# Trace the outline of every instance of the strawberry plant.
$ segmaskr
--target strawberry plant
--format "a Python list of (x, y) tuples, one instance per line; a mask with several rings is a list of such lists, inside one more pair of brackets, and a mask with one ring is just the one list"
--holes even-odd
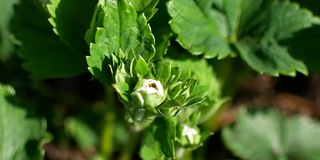
[[(285, 0), (127, 0), (86, 0), (82, 1), (68, 0), (3, 0), (0, 22), (0, 58), (1, 62), (0, 93), (0, 131), (1, 135), (0, 159), (63, 159), (63, 157), (52, 157), (52, 151), (60, 147), (75, 148), (87, 159), (179, 159), (206, 158), (198, 149), (206, 147), (206, 140), (216, 131), (205, 124), (212, 123), (232, 101), (239, 86), (246, 77), (255, 73), (277, 77), (315, 74), (320, 74), (318, 47), (318, 36), (320, 19), (310, 3)], [(270, 111), (263, 115), (258, 112), (255, 118), (244, 110), (240, 113), (235, 125), (222, 128), (222, 138), (227, 146), (237, 157), (247, 159), (316, 159), (320, 143), (298, 140), (304, 134), (313, 137), (318, 133), (319, 126), (317, 121), (301, 118), (285, 118), (277, 111)], [(261, 132), (261, 126), (268, 126), (268, 132)], [(298, 150), (290, 146), (294, 144), (302, 146)], [(69, 156), (65, 159), (81, 159), (77, 157)], [(313, 127), (305, 130), (304, 125)], [(259, 148), (250, 148), (255, 145)]]

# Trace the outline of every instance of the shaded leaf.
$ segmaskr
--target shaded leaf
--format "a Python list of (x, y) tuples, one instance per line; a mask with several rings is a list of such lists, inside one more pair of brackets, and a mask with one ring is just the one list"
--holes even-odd
[(249, 66), (255, 70), (260, 73), (266, 73), (273, 76), (279, 76), (279, 73), (292, 76), (295, 76), (296, 70), (307, 75), (308, 71), (304, 63), (291, 57), (286, 48), (282, 47), (273, 40), (271, 39), (265, 39), (260, 42), (256, 42), (249, 40), (240, 42), (236, 45), (239, 50), (241, 56), (243, 60), (247, 62)]
[(315, 26), (297, 33), (291, 39), (287, 40), (286, 40), (285, 44), (288, 45), (288, 50), (292, 55), (294, 57), (298, 59), (301, 59), (306, 65), (310, 69), (320, 74), (320, 67), (319, 63), (320, 57), (320, 26), (316, 25)]
[(268, 15), (263, 19), (259, 25), (258, 31), (259, 29), (263, 30), (264, 34), (268, 36), (271, 36), (278, 40), (289, 38), (293, 35), (292, 34), (300, 30), (311, 27), (311, 26), (315, 19), (311, 11), (305, 9), (301, 9), (299, 5), (295, 3), (291, 3), (290, 1), (284, 0), (286, 1), (281, 1), (275, 4), (271, 9)]
[(155, 44), (156, 51), (155, 55), (153, 58), (153, 60), (159, 60), (166, 54), (168, 46), (170, 45), (170, 41), (173, 34), (172, 32), (169, 24), (170, 18), (168, 11), (166, 7), (166, 2), (169, 0), (162, 0), (161, 2), (160, 0), (157, 6), (158, 9), (156, 13), (149, 22), (151, 26), (152, 30), (156, 40), (156, 46)]
[(48, 10), (50, 14), (49, 21), (53, 27), (54, 31), (63, 41), (65, 43), (71, 48), (75, 51), (86, 54), (88, 51), (88, 47), (83, 37), (84, 37), (85, 33), (89, 27), (90, 23), (94, 10), (97, 0), (85, 0), (81, 1), (73, 0), (50, 0), (51, 4), (47, 5)]
[(47, 20), (47, 16), (39, 1), (29, 0), (22, 0), (20, 4), (15, 8), (15, 15), (13, 24), (15, 37), (21, 42), (19, 53), (25, 61), (23, 67), (27, 70), (32, 73), (32, 77), (37, 78), (43, 79), (48, 78), (55, 78), (68, 77), (80, 74), (85, 72), (86, 68), (85, 53), (79, 53), (72, 50), (66, 45), (60, 41), (59, 37), (53, 33), (52, 28)]
[(269, 10), (276, 0), (237, 0), (236, 2), (232, 0), (227, 0), (223, 2), (223, 6), (222, 10), (224, 10), (229, 23), (229, 31), (230, 41), (233, 43), (241, 36), (247, 32), (263, 18)]
[(173, 34), (169, 28), (165, 28), (159, 31), (155, 34), (156, 40), (156, 52), (154, 58), (153, 56), (153, 60), (158, 60), (162, 58), (167, 52), (167, 49), (170, 45), (170, 39)]
[(7, 59), (9, 57), (13, 50), (13, 44), (10, 38), (12, 33), (11, 33), (9, 29), (10, 21), (13, 15), (14, 11), (13, 5), (17, 4), (18, 0), (3, 0), (2, 2), (1, 0), (0, 13), (0, 59), (3, 60)]

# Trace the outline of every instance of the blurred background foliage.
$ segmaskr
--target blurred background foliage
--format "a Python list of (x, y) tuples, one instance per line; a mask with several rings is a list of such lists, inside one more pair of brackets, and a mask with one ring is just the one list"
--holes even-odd
[[(88, 72), (85, 56), (89, 54), (89, 49), (83, 37), (90, 24), (91, 19), (96, 1), (74, 1), (60, 0), (66, 3), (61, 6), (80, 5), (71, 11), (75, 16), (70, 16), (69, 10), (61, 7), (54, 17), (52, 12), (42, 9), (50, 2), (43, 0), (0, 0), (0, 123), (0, 135), (4, 135), (0, 142), (5, 146), (0, 148), (0, 157), (4, 159), (46, 159), (51, 160), (58, 159), (62, 160), (103, 159), (139, 159), (139, 149), (141, 141), (141, 134), (130, 134), (130, 127), (125, 120), (125, 112), (122, 104), (118, 101), (116, 93), (111, 87), (103, 85)], [(211, 91), (213, 96), (212, 100), (221, 106), (213, 116), (207, 117), (200, 127), (214, 133), (201, 147), (194, 151), (186, 154), (185, 159), (268, 159), (317, 160), (320, 155), (319, 125), (320, 111), (320, 53), (320, 26), (314, 26), (295, 33), (291, 38), (283, 40), (280, 44), (291, 46), (289, 50), (293, 57), (304, 61), (309, 69), (309, 75), (297, 73), (295, 77), (285, 76), (272, 77), (265, 74), (259, 74), (254, 71), (239, 57), (221, 59), (201, 59), (203, 56), (193, 56), (175, 41), (176, 36), (171, 32), (168, 24), (170, 17), (166, 9), (166, 1), (160, 1), (157, 6), (158, 11), (150, 21), (150, 25), (157, 41), (161, 42), (161, 38), (168, 39), (164, 44), (170, 45), (166, 54), (167, 61), (176, 59), (174, 65), (186, 67), (190, 65), (188, 60), (194, 59), (203, 70), (194, 73), (200, 80), (214, 88), (220, 88), (219, 92)], [(312, 11), (314, 15), (319, 16), (320, 12), (319, 8), (320, 2), (311, 0), (294, 0), (300, 5)], [(217, 78), (204, 76), (201, 71), (210, 69)], [(60, 27), (67, 30), (57, 35), (56, 31)], [(12, 135), (22, 138), (18, 141), (12, 140)], [(55, 21), (47, 21), (50, 18), (62, 18)], [(177, 51), (184, 55), (176, 55)], [(8, 151), (12, 144), (13, 150)]]

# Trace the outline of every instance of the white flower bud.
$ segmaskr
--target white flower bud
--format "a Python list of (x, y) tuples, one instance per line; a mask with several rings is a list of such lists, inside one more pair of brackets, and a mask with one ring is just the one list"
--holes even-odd
[(197, 130), (188, 126), (189, 125), (184, 125), (183, 129), (182, 130), (182, 136), (186, 136), (190, 143), (191, 144), (195, 145), (199, 143), (200, 143), (200, 136)]
[(137, 104), (142, 107), (152, 108), (156, 107), (162, 103), (165, 98), (165, 93), (164, 89), (162, 85), (159, 81), (152, 79), (143, 79), (142, 82), (141, 86), (134, 91), (131, 96), (132, 96), (133, 99), (137, 100)]

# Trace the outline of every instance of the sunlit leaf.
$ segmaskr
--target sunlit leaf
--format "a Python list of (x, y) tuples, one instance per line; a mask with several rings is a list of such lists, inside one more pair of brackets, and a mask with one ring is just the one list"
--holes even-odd
[(228, 39), (228, 26), (227, 22), (225, 18), (221, 13), (217, 11), (212, 9), (213, 2), (209, 0), (171, 0), (168, 4), (168, 11), (172, 18), (170, 24), (173, 31), (178, 35), (177, 39), (182, 46), (190, 51), (194, 54), (198, 55), (204, 53), (207, 58), (210, 58), (218, 56), (219, 58), (223, 58), (232, 54), (233, 52), (229, 46)]
[(155, 14), (156, 10), (155, 6), (156, 6), (159, 1), (160, 0), (128, 0), (129, 3), (130, 1), (133, 5), (138, 14), (144, 14), (148, 20)]
[(15, 93), (14, 89), (9, 86), (0, 85), (0, 144), (1, 142), (0, 150), (0, 159), (13, 159), (31, 159), (42, 159), (43, 157), (42, 146), (41, 141), (44, 140), (46, 134), (45, 127), (45, 123), (38, 118), (32, 116), (27, 110), (28, 106), (17, 101), (18, 100), (14, 97)]
[[(90, 43), (95, 43), (90, 48), (90, 57), (87, 58), (90, 71), (101, 81), (110, 83), (103, 74), (105, 74), (104, 69), (108, 70), (108, 67), (102, 67), (110, 65), (117, 67), (117, 63), (115, 58), (111, 59), (112, 55), (118, 59), (117, 61), (121, 59), (125, 59), (132, 53), (136, 54), (136, 58), (140, 56), (147, 62), (155, 55), (154, 40), (150, 27), (147, 23), (147, 18), (142, 14), (137, 16), (134, 6), (124, 0), (116, 1), (109, 0), (105, 1), (101, 0), (97, 7), (95, 15), (90, 28), (87, 33), (87, 40), (94, 40)], [(90, 39), (90, 35), (94, 33), (95, 39)], [(97, 49), (96, 47), (106, 48), (105, 50)], [(126, 64), (131, 69), (130, 64)], [(141, 67), (140, 60), (139, 62), (139, 67)], [(123, 52), (120, 54), (119, 49)]]
[(138, 60), (137, 60), (135, 69), (136, 73), (142, 76), (142, 77), (146, 75), (149, 71), (149, 69), (148, 65), (144, 59), (140, 56), (139, 56)]
[(293, 58), (287, 50), (285, 46), (280, 45), (279, 41), (292, 37), (294, 33), (307, 28), (319, 22), (318, 18), (314, 16), (309, 10), (303, 9), (297, 4), (289, 1), (263, 0), (240, 0), (236, 1), (230, 0), (221, 1), (201, 0), (170, 0), (167, 6), (169, 13), (172, 18), (170, 24), (173, 31), (178, 35), (177, 39), (180, 45), (194, 54), (204, 54), (205, 58), (210, 58), (215, 57), (222, 58), (236, 54), (240, 54), (244, 61), (252, 68), (260, 73), (265, 73), (274, 76), (281, 74), (294, 76), (297, 71), (307, 75), (308, 71), (303, 62)]

